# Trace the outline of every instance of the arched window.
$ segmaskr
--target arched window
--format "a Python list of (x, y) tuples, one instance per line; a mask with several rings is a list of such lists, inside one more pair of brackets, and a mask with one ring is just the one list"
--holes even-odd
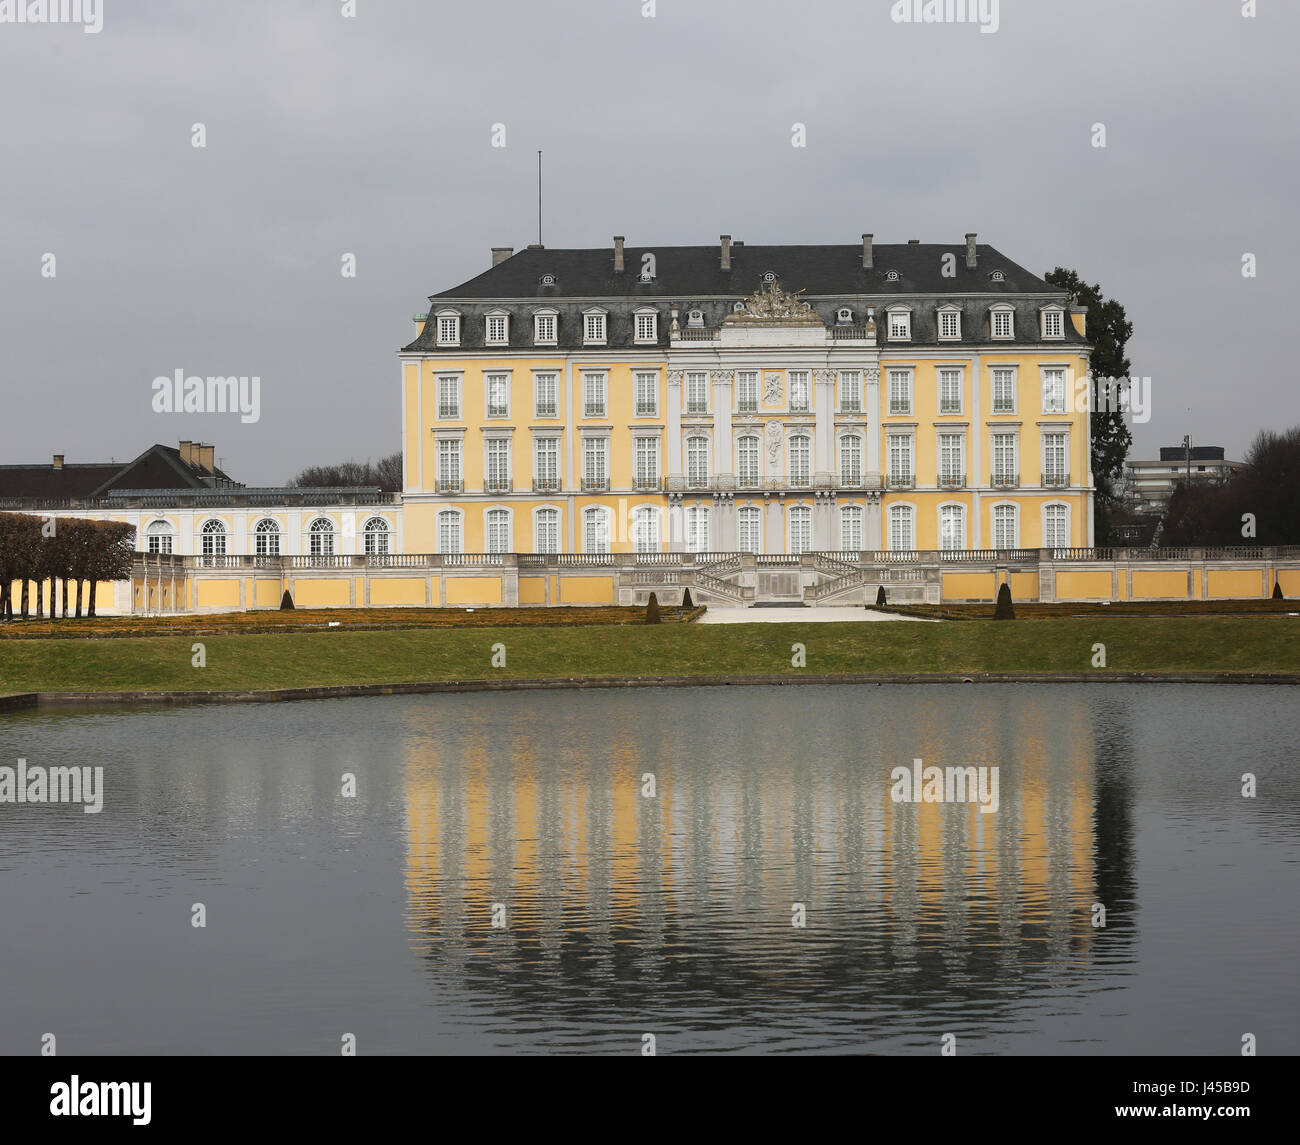
[(254, 530), (255, 556), (280, 556), (280, 547), (281, 533), (279, 525), (275, 520), (267, 518), (259, 521)]
[(438, 513), (437, 518), (438, 552), (442, 554), (458, 554), (462, 552), (463, 539), (462, 520), (462, 514), (455, 510), (443, 510)]
[(174, 546), (174, 533), (170, 523), (164, 520), (153, 521), (147, 528), (146, 533), (147, 553), (172, 554)]
[(993, 548), (999, 550), (1015, 549), (1019, 547), (1018, 540), (1018, 506), (1008, 503), (995, 505), (992, 512), (993, 528)]
[(965, 532), (965, 510), (963, 506), (955, 504), (941, 506), (939, 512), (939, 548), (946, 552), (966, 549)]
[(592, 507), (584, 510), (584, 552), (604, 554), (610, 552), (609, 513), (604, 507)]
[(213, 519), (205, 522), (201, 530), (201, 552), (204, 557), (224, 556), (227, 552), (227, 535), (225, 526), (221, 521)]
[(737, 473), (739, 486), (745, 488), (758, 487), (760, 479), (760, 444), (758, 436), (746, 435), (738, 438), (737, 449), (738, 464)]
[(709, 509), (704, 506), (690, 506), (685, 511), (685, 543), (686, 551), (696, 553), (709, 551)]
[(738, 531), (738, 547), (741, 552), (758, 554), (761, 550), (761, 510), (754, 506), (743, 506), (737, 511)]
[(486, 526), (487, 552), (493, 554), (500, 554), (512, 551), (511, 543), (510, 514), (508, 510), (502, 509), (492, 509), (486, 513)]
[(841, 506), (840, 515), (840, 549), (847, 552), (860, 552), (863, 547), (863, 507), (853, 505)]
[(660, 516), (658, 508), (653, 506), (642, 506), (634, 511), (632, 528), (633, 532), (634, 551), (638, 553), (655, 553), (661, 550)]
[(1069, 509), (1066, 504), (1047, 504), (1043, 511), (1043, 547), (1056, 548), (1064, 548), (1069, 546)]
[(889, 549), (900, 551), (914, 551), (914, 511), (910, 505), (892, 505), (889, 510)]
[(387, 555), (390, 551), (390, 529), (387, 520), (381, 517), (372, 517), (364, 523), (364, 550), (367, 555)]
[(543, 508), (534, 513), (534, 552), (542, 554), (559, 553), (559, 511), (552, 508)]
[(812, 510), (805, 506), (795, 506), (789, 512), (789, 553), (798, 555), (811, 550), (812, 546)]
[(309, 527), (309, 554), (313, 557), (325, 557), (335, 555), (335, 530), (333, 522), (326, 518), (316, 518)]

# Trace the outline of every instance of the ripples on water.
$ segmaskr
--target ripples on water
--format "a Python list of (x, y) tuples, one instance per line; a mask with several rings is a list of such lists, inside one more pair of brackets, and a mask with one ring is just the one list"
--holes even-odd
[[(107, 806), (95, 817), (67, 807), (0, 807), (0, 902), (6, 915), (0, 1051), (30, 1053), (45, 1030), (60, 1029), (60, 1052), (335, 1053), (343, 1031), (356, 1032), (361, 1052), (640, 1052), (642, 1033), (654, 1033), (659, 1051), (937, 1053), (942, 1034), (956, 1034), (960, 1053), (1233, 1053), (1247, 1030), (1272, 1052), (1296, 1052), (1296, 985), (1288, 964), (1296, 945), (1297, 779), (1289, 765), (1298, 727), (1293, 691), (1268, 686), (937, 686), (684, 689), (429, 696), (178, 710), (0, 716), (0, 763), (104, 765)], [(893, 803), (890, 772), (920, 757), (928, 765), (999, 766), (1000, 808), (992, 815), (968, 805)], [(1240, 798), (1242, 772), (1259, 775), (1260, 798)], [(339, 797), (344, 772), (357, 775), (358, 798)], [(189, 926), (190, 907), (204, 902), (207, 928)], [(791, 926), (794, 904), (803, 904), (806, 926)], [(1092, 926), (1096, 903), (1106, 907), (1106, 927)], [(506, 926), (492, 927), (494, 904), (504, 906)]]

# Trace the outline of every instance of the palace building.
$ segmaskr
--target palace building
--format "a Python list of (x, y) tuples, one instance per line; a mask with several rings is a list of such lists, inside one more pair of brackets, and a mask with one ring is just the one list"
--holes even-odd
[(406, 551), (432, 554), (730, 552), (761, 554), (901, 550), (1015, 550), (1093, 544), (1088, 404), (1077, 397), (1089, 369), (1083, 310), (1064, 293), (969, 234), (963, 244), (875, 245), (870, 234), (854, 245), (747, 246), (724, 235), (717, 247), (626, 247), (621, 236), (605, 249), (496, 248), (485, 273), (431, 297), (428, 315), (417, 315), (417, 338), (400, 351), (405, 459), (403, 510)]

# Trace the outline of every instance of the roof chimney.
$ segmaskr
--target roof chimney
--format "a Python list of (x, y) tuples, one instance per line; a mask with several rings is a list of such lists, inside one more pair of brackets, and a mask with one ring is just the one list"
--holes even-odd
[(966, 241), (966, 265), (967, 269), (977, 269), (976, 233), (968, 233), (965, 235)]
[(873, 234), (869, 233), (863, 233), (862, 238), (863, 249), (862, 258), (863, 268), (867, 270), (873, 269)]
[(193, 457), (193, 443), (188, 440), (182, 440), (179, 444), (179, 452), (181, 461), (185, 464), (189, 465), (194, 464)]
[(194, 455), (197, 465), (207, 473), (211, 474), (215, 473), (215, 446), (194, 443)]
[(731, 271), (731, 235), (720, 235), (721, 249), (721, 270), (726, 271)]
[(624, 236), (619, 235), (614, 237), (614, 269), (615, 273), (623, 273), (625, 268), (624, 261)]
[(63, 467), (64, 459), (64, 455), (60, 454), (53, 455), (52, 468), (56, 470), (61, 470)]
[(492, 261), (492, 266), (495, 267), (513, 255), (513, 247), (491, 247)]

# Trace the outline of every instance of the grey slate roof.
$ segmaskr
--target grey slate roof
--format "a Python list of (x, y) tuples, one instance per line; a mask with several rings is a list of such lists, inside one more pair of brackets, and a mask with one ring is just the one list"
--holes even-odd
[[(182, 461), (178, 449), (156, 443), (132, 461), (121, 463), (66, 463), (56, 470), (51, 463), (0, 465), (0, 500), (31, 499), (52, 500), (81, 499), (103, 496), (115, 488), (162, 490), (207, 489), (212, 486), (203, 479), (205, 471)], [(231, 484), (229, 477), (218, 468), (215, 474), (218, 484)]]
[[(872, 270), (862, 267), (862, 245), (731, 246), (731, 270), (722, 271), (720, 246), (624, 247), (624, 272), (615, 273), (613, 246), (594, 249), (524, 249), (469, 281), (429, 297), (430, 317), (445, 306), (461, 312), (461, 345), (455, 348), (437, 346), (434, 321), (403, 351), (449, 353), (486, 349), (483, 316), (496, 306), (511, 312), (509, 350), (532, 348), (532, 311), (546, 305), (559, 311), (559, 350), (581, 348), (582, 310), (595, 303), (608, 308), (607, 347), (633, 348), (634, 308), (643, 302), (659, 309), (659, 349), (668, 348), (669, 302), (678, 306), (683, 328), (690, 308), (704, 311), (704, 326), (717, 327), (732, 310), (732, 303), (760, 289), (765, 273), (775, 273), (783, 290), (802, 291), (827, 326), (835, 325), (838, 307), (850, 306), (854, 325), (864, 322), (866, 304), (875, 305), (881, 346), (890, 345), (884, 334), (884, 307), (899, 301), (913, 307), (912, 345), (937, 342), (936, 307), (952, 302), (963, 310), (961, 344), (987, 344), (988, 307), (1001, 299), (1016, 307), (1016, 341), (1037, 341), (1038, 307), (1048, 302), (1067, 303), (1067, 294), (985, 244), (977, 245), (977, 268), (967, 269), (963, 244), (874, 244)], [(655, 255), (655, 281), (644, 284), (638, 280), (644, 252)], [(1064, 342), (1084, 343), (1066, 321)], [(951, 254), (955, 274), (944, 276), (944, 256)], [(542, 286), (543, 275), (554, 275), (555, 286)], [(1003, 272), (1003, 282), (993, 282), (993, 271)], [(889, 271), (898, 271), (898, 281), (888, 281)]]

